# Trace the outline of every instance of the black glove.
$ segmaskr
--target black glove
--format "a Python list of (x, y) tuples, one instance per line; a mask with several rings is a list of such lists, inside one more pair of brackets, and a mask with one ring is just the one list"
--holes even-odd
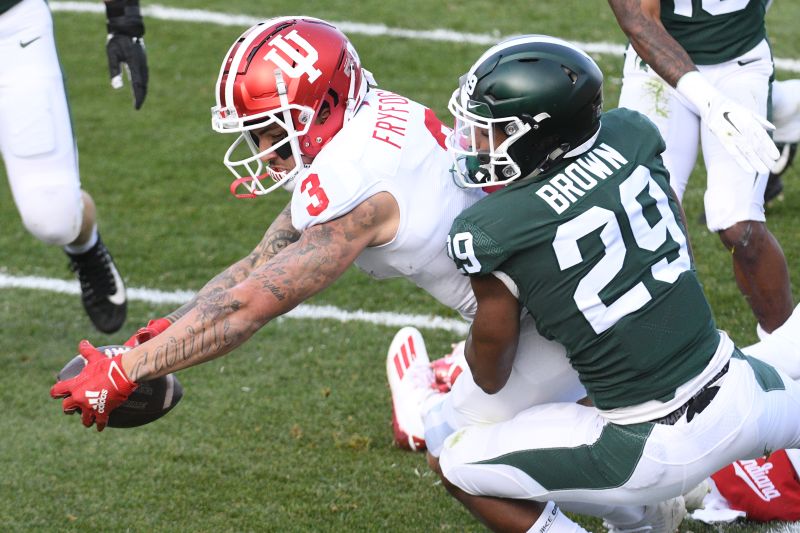
[(111, 0), (105, 2), (107, 18), (107, 26), (108, 36), (106, 47), (112, 88), (118, 89), (123, 86), (122, 72), (121, 65), (126, 64), (133, 91), (135, 109), (140, 109), (146, 97), (149, 75), (143, 38), (144, 32), (144, 26), (137, 0)]

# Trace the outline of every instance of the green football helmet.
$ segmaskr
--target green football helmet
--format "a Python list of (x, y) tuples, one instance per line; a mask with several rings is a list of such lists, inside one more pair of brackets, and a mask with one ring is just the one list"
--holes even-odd
[(583, 51), (566, 41), (542, 35), (525, 35), (506, 40), (489, 49), (461, 79), (460, 85), (450, 98), (449, 109), (456, 119), (454, 130), (448, 138), (448, 146), (456, 162), (454, 172), (465, 187), (480, 187), (506, 184), (519, 179), (537, 175), (553, 163), (579, 150), (597, 135), (601, 123), (603, 75), (596, 63)]

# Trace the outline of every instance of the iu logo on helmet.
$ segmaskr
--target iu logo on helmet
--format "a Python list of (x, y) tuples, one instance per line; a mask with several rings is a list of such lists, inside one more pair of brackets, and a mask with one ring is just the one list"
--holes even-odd
[[(264, 61), (271, 61), (290, 77), (297, 78), (304, 74), (308, 75), (309, 82), (313, 83), (323, 72), (314, 67), (319, 57), (317, 50), (306, 40), (298, 34), (296, 30), (293, 30), (285, 36), (279, 35), (268, 44), (273, 48), (264, 56)], [(305, 51), (306, 55), (304, 55), (286, 40), (290, 40)], [(290, 61), (285, 59), (278, 50), (287, 56)]]

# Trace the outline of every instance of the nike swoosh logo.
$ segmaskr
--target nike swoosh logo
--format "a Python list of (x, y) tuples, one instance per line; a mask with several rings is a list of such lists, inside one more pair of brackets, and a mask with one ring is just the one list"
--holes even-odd
[(729, 112), (725, 112), (723, 113), (723, 117), (737, 132), (741, 132), (740, 131), (732, 121), (728, 118)]
[(760, 58), (756, 58), (752, 59), (746, 60), (741, 60), (737, 61), (737, 62), (739, 66), (743, 66), (756, 62), (760, 60)]
[(24, 48), (28, 46), (42, 37), (38, 36), (28, 41), (20, 41), (19, 44), (21, 48)]
[(114, 294), (108, 296), (108, 300), (113, 304), (118, 306), (124, 304), (126, 300), (126, 294), (124, 285), (118, 272), (114, 265), (110, 263), (109, 267), (110, 266), (114, 280), (116, 290)]

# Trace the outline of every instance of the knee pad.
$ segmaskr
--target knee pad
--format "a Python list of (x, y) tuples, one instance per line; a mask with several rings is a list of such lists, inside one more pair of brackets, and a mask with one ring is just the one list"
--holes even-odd
[(44, 190), (30, 190), (28, 194), (19, 195), (15, 198), (22, 221), (25, 227), (33, 236), (47, 244), (63, 246), (72, 242), (79, 236), (83, 214), (83, 206), (79, 189), (63, 187), (54, 187)]

